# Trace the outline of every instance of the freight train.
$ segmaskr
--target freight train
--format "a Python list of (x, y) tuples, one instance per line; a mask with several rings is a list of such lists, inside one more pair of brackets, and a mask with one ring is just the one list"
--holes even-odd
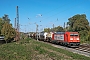
[(36, 39), (49, 42), (58, 44), (67, 46), (72, 47), (73, 46), (77, 46), (77, 48), (80, 44), (80, 40), (79, 33), (77, 32), (53, 32), (55, 33), (51, 32), (49, 33), (45, 32), (41, 32), (36, 34), (35, 32), (32, 36), (35, 40)]

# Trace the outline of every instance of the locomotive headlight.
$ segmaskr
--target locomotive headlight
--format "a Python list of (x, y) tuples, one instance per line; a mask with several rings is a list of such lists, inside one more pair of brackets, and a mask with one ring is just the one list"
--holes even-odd
[(73, 40), (73, 38), (70, 38), (70, 40)]
[(79, 38), (76, 39), (79, 40)]

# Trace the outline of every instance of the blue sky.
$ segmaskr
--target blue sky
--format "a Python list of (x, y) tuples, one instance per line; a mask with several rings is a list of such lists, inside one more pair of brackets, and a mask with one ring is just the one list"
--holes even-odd
[(11, 23), (12, 23), (14, 27), (14, 20), (16, 16), (16, 6), (19, 6), (19, 17), (20, 27), (20, 31), (26, 32), (31, 31), (36, 31), (36, 25), (34, 23), (38, 24), (39, 26), (39, 31), (41, 31), (45, 28), (52, 28), (52, 24), (53, 24), (56, 26), (54, 27), (59, 26), (63, 26), (64, 22), (68, 22), (68, 18), (69, 18), (77, 14), (86, 14), (88, 20), (90, 23), (90, 6), (89, 8), (90, 4), (90, 0), (0, 0), (0, 17), (1, 17), (5, 14), (9, 15), (10, 20), (11, 18)]

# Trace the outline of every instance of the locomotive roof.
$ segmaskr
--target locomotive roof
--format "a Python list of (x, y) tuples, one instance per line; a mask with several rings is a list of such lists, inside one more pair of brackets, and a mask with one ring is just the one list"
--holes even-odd
[(66, 32), (55, 32), (55, 34), (64, 34)]
[(72, 33), (79, 33), (77, 32), (69, 32)]

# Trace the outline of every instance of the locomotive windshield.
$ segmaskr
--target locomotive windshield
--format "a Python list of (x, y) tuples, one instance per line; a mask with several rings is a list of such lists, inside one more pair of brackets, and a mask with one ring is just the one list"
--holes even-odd
[(70, 36), (78, 36), (78, 34), (70, 34)]

